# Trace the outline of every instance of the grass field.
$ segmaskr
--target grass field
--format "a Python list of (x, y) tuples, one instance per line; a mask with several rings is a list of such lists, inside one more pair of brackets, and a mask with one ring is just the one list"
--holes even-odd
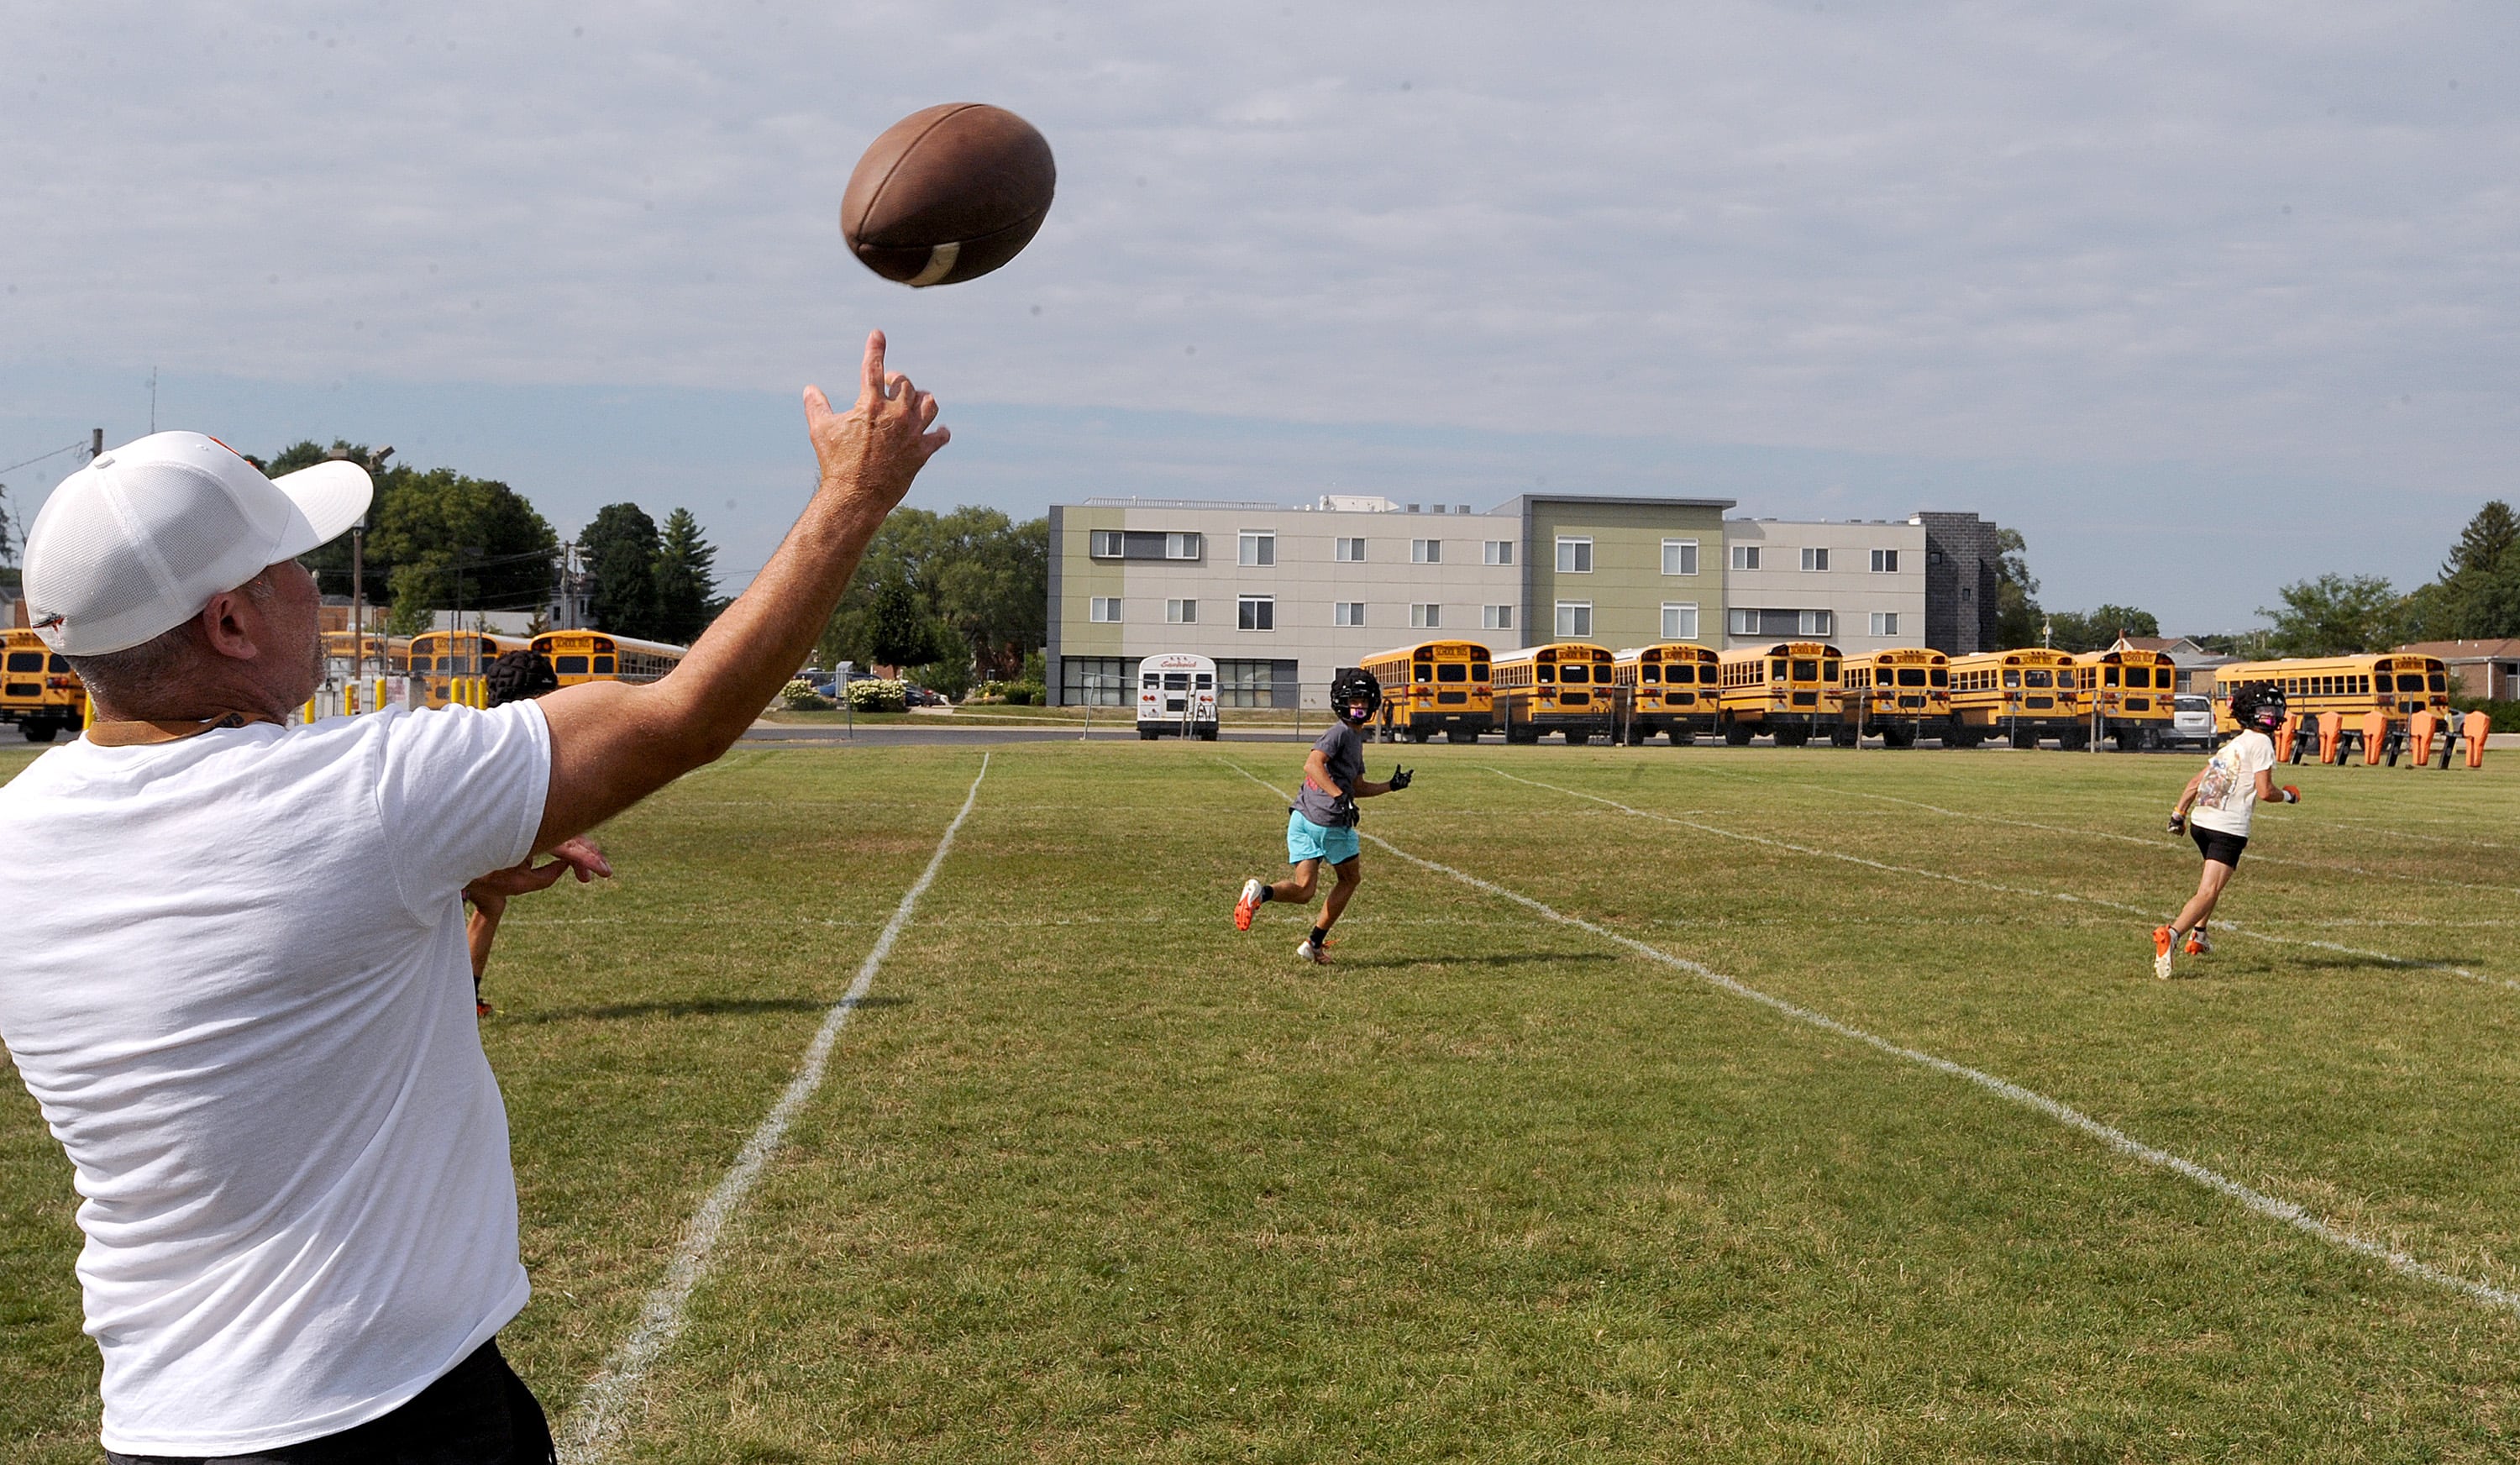
[[(1422, 747), (1416, 788), (1368, 805), (1367, 879), (1327, 970), (1292, 959), (1302, 921), (1276, 908), (1238, 936), (1227, 916), (1239, 878), (1282, 868), (1283, 803), (1299, 749), (1167, 743), (996, 747), (968, 821), (776, 1159), (725, 1232), (683, 1333), (649, 1375), (623, 1459), (662, 1462), (877, 1460), (2508, 1460), (2520, 1439), (2520, 1314), (2458, 1284), (2519, 1292), (2520, 763), (2461, 773), (2303, 768), (2305, 806), (2268, 811), (2224, 911), (2240, 925), (2175, 983), (2152, 981), (2145, 932), (2193, 887), (2194, 852), (2159, 826), (2193, 760), (2046, 753)], [(536, 1300), (502, 1340), (565, 1430), (700, 1203), (771, 1106), (981, 771), (978, 749), (739, 750), (607, 829), (619, 882), (518, 904), (492, 970), (485, 1042), (508, 1095)], [(10, 1461), (93, 1461), (95, 1354), (78, 1331), (68, 1171), (14, 1081), (0, 1088), (0, 1447)], [(2323, 1222), (2328, 1240), (2060, 1122), (2023, 1089)], [(1879, 1039), (1908, 1057), (1749, 999), (1711, 973)], [(2346, 1249), (2340, 1232), (2397, 1251), (2428, 1278)], [(2010, 1095), (1916, 1060), (1919, 1053), (2018, 1086)]]

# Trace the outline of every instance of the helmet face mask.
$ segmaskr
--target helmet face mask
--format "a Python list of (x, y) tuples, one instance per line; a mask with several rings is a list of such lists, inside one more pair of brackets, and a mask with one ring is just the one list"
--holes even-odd
[(1335, 676), (1330, 689), (1332, 705), (1341, 721), (1352, 727), (1361, 726), (1371, 720), (1381, 705), (1381, 689), (1377, 679), (1362, 668), (1345, 668)]
[(2241, 686), (2232, 693), (2231, 710), (2234, 721), (2246, 729), (2272, 733), (2283, 725), (2288, 711), (2287, 701), (2281, 690), (2271, 684), (2254, 683)]

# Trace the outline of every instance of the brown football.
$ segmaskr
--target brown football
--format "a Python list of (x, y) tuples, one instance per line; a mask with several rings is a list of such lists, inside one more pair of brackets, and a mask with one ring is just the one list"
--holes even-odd
[(856, 164), (843, 198), (840, 221), (844, 241), (863, 264), (884, 278), (919, 288), (964, 282), (997, 270), (1022, 249), (1039, 230), (1054, 197), (1057, 170), (1051, 150), (1041, 133), (1016, 114), (994, 106), (965, 103), (930, 107), (907, 116), (878, 136)]

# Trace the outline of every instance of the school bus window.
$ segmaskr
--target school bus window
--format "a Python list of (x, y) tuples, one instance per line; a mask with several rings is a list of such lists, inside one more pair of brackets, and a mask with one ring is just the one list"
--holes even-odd
[(1474, 681), (1486, 681), (1490, 679), (1490, 664), (1481, 662), (1471, 662), (1470, 667), (1470, 679)]
[(2003, 686), (2008, 688), (2019, 688), (2022, 685), (2022, 675), (2017, 669), (2005, 669), (2002, 675)]
[(2397, 689), (2401, 691), (2420, 691), (2425, 689), (2425, 678), (2419, 674), (2403, 674), (2397, 677)]
[(1788, 665), (1786, 660), (1779, 658), (1772, 661), (1771, 670), (1771, 678), (1777, 680), (1785, 680), (1788, 675)]
[(2051, 675), (2047, 669), (2031, 669), (2024, 674), (2024, 685), (2031, 688), (2048, 688), (2053, 685)]
[(2435, 691), (2441, 691), (2446, 689), (2446, 683), (2444, 673), (2431, 673), (2428, 680), (2428, 689)]
[(51, 672), (56, 673), (68, 673), (71, 669), (66, 658), (58, 654), (54, 654), (50, 657), (48, 665)]
[(1824, 682), (1836, 682), (1839, 678), (1839, 663), (1831, 660), (1822, 662), (1821, 673), (1821, 680)]
[(597, 675), (613, 674), (616, 669), (615, 658), (611, 656), (598, 655), (593, 660), (593, 672)]
[(1924, 687), (1928, 685), (1926, 669), (1915, 667), (1902, 667), (1897, 669), (1897, 684), (1903, 687)]
[(42, 651), (16, 651), (8, 653), (6, 670), (16, 673), (41, 672), (44, 668), (45, 656)]
[(1794, 659), (1791, 664), (1790, 679), (1798, 682), (1819, 680), (1820, 674), (1820, 662), (1816, 659)]
[(1590, 683), (1590, 668), (1580, 664), (1568, 664), (1561, 668), (1561, 682), (1569, 684)]
[(1535, 669), (1538, 680), (1544, 683), (1553, 683), (1556, 679), (1554, 667), (1548, 664), (1538, 664)]
[(556, 673), (562, 675), (585, 675), (588, 671), (588, 658), (583, 655), (562, 655), (554, 658), (554, 668)]
[(1929, 685), (1933, 687), (1940, 687), (1947, 688), (1949, 684), (1949, 676), (1947, 668), (1932, 668), (1929, 674)]
[(1643, 683), (1656, 683), (1660, 681), (1660, 668), (1652, 664), (1642, 664), (1637, 668), (1640, 681)]
[(1438, 663), (1435, 668), (1435, 680), (1444, 683), (1459, 683), (1468, 680), (1468, 668), (1465, 663), (1454, 662)]

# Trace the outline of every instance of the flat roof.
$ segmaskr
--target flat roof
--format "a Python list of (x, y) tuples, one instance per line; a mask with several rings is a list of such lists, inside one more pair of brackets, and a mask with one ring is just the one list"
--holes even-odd
[(1537, 493), (1517, 495), (1493, 512), (1503, 512), (1511, 507), (1528, 502), (1598, 505), (1646, 506), (1725, 510), (1736, 507), (1738, 501), (1732, 499), (1691, 498), (1641, 495), (1602, 495)]

